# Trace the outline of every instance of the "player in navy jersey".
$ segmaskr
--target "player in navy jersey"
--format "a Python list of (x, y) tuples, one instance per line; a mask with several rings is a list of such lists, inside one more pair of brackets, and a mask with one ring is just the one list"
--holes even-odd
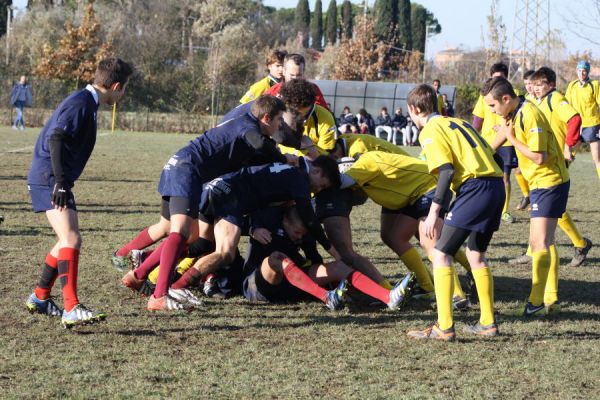
[[(167, 227), (170, 233), (165, 241), (145, 260), (137, 271), (150, 270), (160, 262), (161, 267), (154, 295), (149, 298), (148, 309), (152, 311), (182, 309), (184, 305), (167, 296), (170, 278), (178, 258), (188, 238), (194, 237), (197, 224), (192, 223), (198, 216), (198, 205), (203, 184), (219, 176), (249, 165), (260, 165), (268, 162), (297, 163), (296, 156), (285, 156), (280, 153), (271, 137), (279, 129), (285, 107), (282, 101), (272, 96), (263, 96), (253, 104), (251, 113), (229, 120), (210, 130), (193, 140), (169, 159), (163, 168), (158, 188), (162, 197), (161, 222), (143, 231), (125, 247), (143, 248), (162, 237)], [(136, 285), (129, 279), (136, 279), (127, 274), (121, 280), (125, 286)], [(153, 238), (148, 230), (158, 225), (159, 238)]]
[[(294, 201), (299, 214), (308, 231), (334, 258), (339, 259), (339, 255), (331, 245), (316, 217), (311, 202), (311, 192), (316, 193), (328, 187), (338, 187), (340, 183), (336, 161), (324, 156), (316, 159), (311, 163), (300, 157), (299, 168), (277, 163), (254, 167), (245, 168), (235, 173), (225, 175), (205, 184), (200, 203), (201, 220), (205, 221), (200, 228), (200, 237), (215, 241), (215, 252), (199, 259), (179, 280), (172, 285), (173, 290), (184, 288), (196, 282), (202, 277), (215, 272), (222, 266), (232, 262), (239, 242), (244, 220), (244, 216), (275, 203)], [(132, 275), (139, 283), (146, 272), (139, 267)]]
[[(77, 294), (77, 281), (79, 253), (81, 238), (78, 226), (78, 215), (72, 188), (85, 167), (95, 145), (97, 128), (96, 118), (99, 104), (116, 104), (124, 95), (127, 84), (133, 70), (131, 66), (118, 58), (107, 58), (99, 62), (94, 77), (93, 83), (67, 97), (58, 107), (43, 128), (36, 143), (31, 166), (28, 176), (28, 186), (34, 212), (45, 212), (49, 222), (58, 237), (58, 241), (46, 257), (39, 282), (26, 304), (29, 311), (54, 316), (62, 316), (62, 325), (67, 328), (77, 325), (97, 322), (105, 318), (106, 314), (90, 310), (80, 303)], [(60, 309), (49, 296), (57, 276), (62, 284), (64, 310)]]
[[(344, 304), (344, 295), (349, 283), (356, 289), (387, 304), (390, 309), (396, 309), (402, 306), (408, 298), (415, 280), (414, 275), (410, 274), (392, 290), (385, 289), (358, 271), (354, 271), (341, 261), (324, 263), (316, 248), (316, 243), (304, 225), (296, 207), (270, 207), (251, 214), (251, 238), (244, 267), (243, 293), (246, 298), (252, 301), (266, 301), (275, 302), (304, 300), (310, 295), (324, 302), (327, 307), (333, 310), (341, 309)], [(327, 291), (320, 286), (338, 282), (337, 288)], [(305, 257), (300, 255), (299, 248), (304, 252)]]

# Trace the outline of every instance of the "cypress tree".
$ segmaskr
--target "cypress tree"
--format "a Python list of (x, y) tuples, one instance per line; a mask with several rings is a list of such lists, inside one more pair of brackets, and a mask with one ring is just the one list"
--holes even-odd
[(399, 0), (398, 4), (397, 33), (397, 38), (396, 47), (400, 47), (405, 48), (408, 50), (412, 50), (412, 38), (411, 15), (411, 7), (410, 0)]
[(348, 39), (352, 39), (353, 27), (353, 14), (352, 5), (349, 0), (345, 0), (342, 4), (342, 11), (341, 9), (342, 17), (342, 22), (341, 35)]
[(411, 6), (412, 48), (417, 51), (424, 52), (425, 48), (426, 32), (427, 20), (426, 9), (422, 5), (413, 3)]
[(325, 37), (326, 44), (335, 45), (337, 38), (338, 25), (337, 14), (337, 7), (336, 0), (330, 0), (326, 16)]
[(308, 47), (309, 38), (310, 20), (310, 12), (308, 0), (299, 0), (296, 9), (295, 21), (296, 31), (302, 33), (303, 37), (302, 43), (303, 47)]
[(398, 20), (398, 0), (377, 0), (374, 5), (375, 29), (375, 33), (379, 39), (387, 43), (391, 43), (394, 41), (395, 31)]
[(321, 0), (316, 0), (314, 14), (311, 23), (311, 27), (312, 49), (322, 49), (323, 29), (322, 4)]

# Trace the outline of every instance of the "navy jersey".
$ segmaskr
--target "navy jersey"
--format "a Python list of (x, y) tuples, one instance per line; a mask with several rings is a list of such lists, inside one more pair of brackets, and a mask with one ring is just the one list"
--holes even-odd
[[(289, 257), (297, 266), (302, 267), (310, 266), (314, 264), (322, 264), (323, 260), (317, 250), (316, 241), (309, 235), (305, 235), (300, 243), (293, 242), (286, 232), (283, 226), (283, 216), (286, 209), (282, 207), (270, 207), (251, 214), (251, 229), (262, 228), (269, 230), (271, 233), (271, 242), (265, 245), (251, 238), (250, 240), (244, 265), (244, 276), (251, 274), (255, 269), (259, 267), (265, 258), (269, 257), (272, 253), (277, 251), (282, 253)], [(304, 256), (300, 254), (299, 250), (303, 250)]]
[(63, 143), (62, 162), (66, 181), (72, 186), (75, 181), (81, 174), (91, 154), (95, 144), (97, 129), (96, 117), (98, 105), (92, 93), (89, 84), (87, 88), (75, 92), (63, 100), (42, 129), (35, 145), (31, 167), (28, 176), (28, 184), (39, 185), (49, 185), (53, 183), (54, 176), (51, 161), (49, 145), (49, 139), (54, 133), (55, 129), (60, 129), (67, 138)]
[(280, 153), (274, 141), (261, 133), (259, 122), (252, 114), (246, 113), (236, 118), (230, 119), (209, 130), (189, 143), (187, 149), (191, 152), (193, 162), (202, 183), (206, 182), (229, 172), (236, 171), (246, 166), (263, 164), (270, 162), (286, 162), (285, 156)]
[(246, 114), (251, 114), (251, 109), (253, 104), (255, 100), (254, 100), (247, 103), (241, 104), (237, 106), (231, 110), (226, 114), (224, 116), (220, 122), (219, 120), (219, 125), (229, 120), (234, 119)]

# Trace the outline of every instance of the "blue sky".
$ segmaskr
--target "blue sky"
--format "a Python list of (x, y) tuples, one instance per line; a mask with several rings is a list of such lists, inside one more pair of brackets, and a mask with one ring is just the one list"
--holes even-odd
[[(487, 35), (487, 24), (486, 17), (490, 12), (491, 0), (418, 0), (418, 2), (434, 13), (442, 27), (442, 33), (431, 38), (427, 43), (427, 57), (431, 58), (436, 52), (453, 47), (461, 47), (467, 50), (474, 50), (482, 46), (482, 31)], [(570, 12), (566, 7), (574, 4), (571, 0), (550, 0), (550, 23), (551, 29), (561, 29), (561, 36), (567, 45), (567, 52), (571, 53), (590, 49), (595, 57), (600, 56), (600, 48), (578, 38), (569, 31), (562, 21), (570, 16)], [(510, 47), (510, 41), (514, 20), (515, 0), (500, 0), (498, 5), (499, 13), (507, 27), (507, 47)], [(298, 0), (263, 0), (263, 4), (276, 7), (290, 8), (297, 6)], [(322, 0), (324, 13), (330, 0)], [(311, 10), (314, 9), (315, 0), (309, 0)], [(373, 6), (375, 0), (368, 0), (368, 6)], [(358, 0), (351, 0), (357, 4), (364, 4)], [(585, 7), (578, 7), (584, 13)], [(337, 0), (338, 4), (343, 0)]]

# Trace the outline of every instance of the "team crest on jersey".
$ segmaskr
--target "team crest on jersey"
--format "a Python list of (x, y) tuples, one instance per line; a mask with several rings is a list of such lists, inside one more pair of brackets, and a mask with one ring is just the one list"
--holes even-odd
[(533, 128), (528, 131), (531, 133), (540, 133), (544, 130), (541, 128)]
[(171, 166), (175, 167), (178, 161), (178, 160), (176, 156), (174, 156), (170, 158), (163, 168), (163, 170), (170, 170)]
[(532, 211), (539, 211), (539, 208), (537, 203), (533, 203), (535, 204), (532, 204)]
[(445, 219), (449, 221), (453, 220), (452, 219), (452, 212), (448, 212)]

